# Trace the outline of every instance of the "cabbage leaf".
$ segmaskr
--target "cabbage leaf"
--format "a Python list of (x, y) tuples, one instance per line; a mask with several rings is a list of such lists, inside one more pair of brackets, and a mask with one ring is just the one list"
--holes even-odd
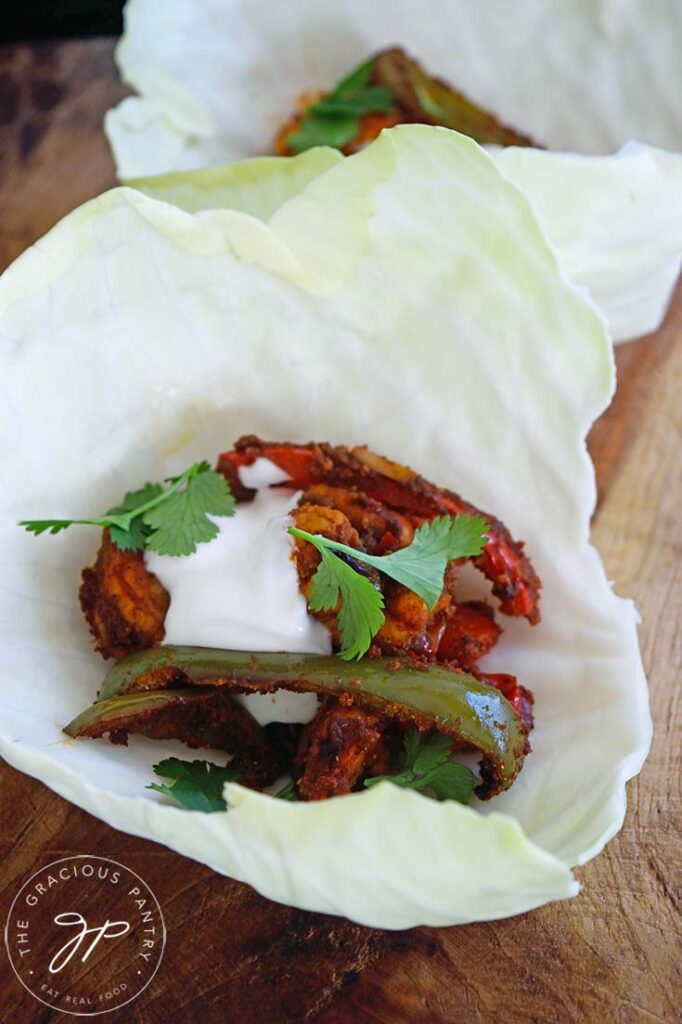
[(499, 153), (505, 172), (528, 192), (568, 273), (591, 293), (606, 315), (614, 341), (627, 340), (657, 329), (663, 318), (682, 257), (682, 161), (649, 149), (636, 156), (580, 161), (570, 154), (610, 154), (633, 139), (669, 150), (682, 150), (682, 6), (675, 0), (659, 0), (654, 13), (648, 0), (558, 0), (540, 10), (532, 0), (476, 0), (431, 0), (428, 16), (410, 0), (350, 0), (333, 6), (313, 0), (291, 0), (278, 7), (264, 0), (129, 0), (117, 58), (123, 79), (138, 92), (108, 113), (105, 122), (121, 181), (208, 166), (268, 153), (277, 128), (290, 117), (299, 95), (328, 89), (369, 54), (398, 43), (420, 60), (428, 72), (442, 78), (554, 152)]
[[(153, 839), (251, 885), (271, 899), (385, 928), (451, 924), (513, 915), (578, 891), (570, 869), (594, 856), (623, 823), (626, 780), (639, 770), (650, 743), (650, 721), (632, 603), (614, 595), (588, 534), (596, 487), (584, 435), (609, 401), (614, 387), (613, 353), (602, 319), (588, 298), (567, 281), (526, 197), (475, 143), (446, 129), (409, 126), (387, 132), (364, 152), (294, 184), (287, 163), (249, 164), (243, 172), (253, 185), (261, 173), (273, 199), (266, 220), (234, 208), (188, 211), (129, 187), (116, 189), (74, 211), (17, 261), (0, 280), (0, 465), (2, 477), (0, 547), (5, 609), (0, 622), (0, 752), (9, 762), (117, 828)], [(544, 584), (542, 625), (507, 619), (503, 638), (484, 666), (517, 674), (537, 697), (533, 752), (513, 789), (488, 804), (439, 803), (386, 782), (350, 796), (313, 804), (291, 803), (227, 784), (228, 811), (204, 815), (180, 809), (146, 788), (154, 762), (187, 753), (179, 744), (132, 738), (128, 750), (97, 741), (66, 741), (59, 727), (93, 699), (105, 666), (93, 652), (77, 600), (78, 573), (92, 559), (94, 538), (85, 531), (66, 531), (42, 544), (13, 524), (45, 507), (68, 518), (85, 507), (109, 507), (135, 480), (164, 478), (229, 446), (244, 431), (295, 440), (367, 443), (496, 513), (526, 543)], [(485, 582), (476, 575), (471, 596), (485, 595)]]

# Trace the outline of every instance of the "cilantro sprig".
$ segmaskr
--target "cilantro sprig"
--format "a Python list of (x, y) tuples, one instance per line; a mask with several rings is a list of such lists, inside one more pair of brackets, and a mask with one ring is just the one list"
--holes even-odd
[(385, 621), (383, 597), (372, 581), (355, 568), (358, 562), (371, 566), (413, 591), (433, 610), (442, 593), (446, 566), (451, 560), (480, 554), (487, 541), (487, 523), (482, 516), (465, 514), (456, 516), (441, 516), (418, 527), (410, 545), (386, 555), (374, 556), (318, 534), (312, 534), (294, 527), (287, 528), (289, 533), (314, 545), (321, 555), (321, 562), (311, 581), (309, 604), (312, 611), (334, 610), (341, 599), (338, 618), (341, 641), (340, 657), (349, 660), (362, 657)]
[(332, 92), (310, 106), (301, 121), (297, 130), (289, 136), (287, 143), (290, 150), (296, 154), (315, 146), (324, 145), (341, 148), (353, 139), (359, 132), (361, 117), (367, 114), (389, 112), (395, 108), (395, 100), (390, 90), (384, 86), (371, 84), (373, 61), (367, 60), (336, 85)]
[(437, 733), (426, 739), (416, 729), (405, 735), (402, 762), (396, 774), (379, 776), (365, 779), (364, 786), (370, 788), (382, 781), (389, 781), (402, 788), (409, 788), (417, 790), (426, 790), (438, 800), (454, 800), (463, 804), (469, 804), (476, 781), (476, 776), (469, 768), (462, 764), (451, 760), (452, 752), (452, 739)]
[[(146, 787), (169, 796), (185, 808), (209, 813), (227, 809), (227, 803), (224, 798), (223, 791), (225, 783), (239, 781), (240, 773), (239, 769), (230, 765), (220, 766), (203, 760), (187, 761), (172, 756), (152, 766), (154, 773), (163, 779), (172, 780), (170, 785), (163, 783), (153, 783)], [(290, 802), (298, 801), (294, 784), (290, 779), (273, 797)]]
[[(402, 759), (396, 773), (364, 779), (364, 786), (369, 788), (386, 779), (403, 788), (422, 790), (440, 800), (450, 799), (468, 805), (476, 782), (476, 776), (463, 764), (452, 761), (452, 740), (446, 736), (435, 734), (426, 739), (416, 729), (405, 735)], [(210, 813), (228, 809), (223, 793), (225, 783), (239, 781), (239, 769), (230, 765), (222, 766), (202, 760), (187, 761), (172, 756), (154, 765), (153, 770), (157, 776), (171, 782), (151, 783), (148, 788), (168, 796), (187, 809)], [(297, 800), (294, 784), (291, 780), (275, 794), (275, 798), (291, 802)]]
[[(373, 638), (385, 621), (383, 596), (370, 579), (355, 571), (351, 566), (319, 544), (319, 538), (312, 540), (312, 535), (303, 537), (315, 544), (321, 555), (321, 562), (311, 582), (309, 606), (312, 611), (333, 610), (341, 597), (338, 620), (342, 643), (340, 657), (349, 660), (361, 657), (369, 648)], [(302, 536), (306, 531), (297, 531), (296, 536)]]
[(139, 490), (127, 493), (120, 504), (108, 510), (104, 515), (92, 518), (72, 519), (21, 520), (19, 524), (35, 535), (45, 533), (56, 534), (73, 525), (91, 525), (108, 528), (112, 542), (122, 550), (137, 551), (147, 548), (160, 554), (177, 556), (190, 555), (196, 550), (197, 544), (208, 542), (217, 536), (219, 528), (208, 516), (231, 516), (234, 512), (235, 500), (224, 477), (211, 469), (209, 462), (203, 461), (194, 464), (177, 477), (168, 478), (162, 483), (147, 483)]
[(156, 775), (172, 781), (170, 785), (163, 783), (153, 783), (146, 787), (169, 796), (185, 808), (206, 812), (213, 812), (226, 809), (226, 802), (222, 794), (225, 783), (237, 780), (239, 774), (237, 769), (229, 766), (220, 766), (207, 761), (197, 760), (191, 762), (172, 757), (164, 760), (153, 766), (153, 770)]

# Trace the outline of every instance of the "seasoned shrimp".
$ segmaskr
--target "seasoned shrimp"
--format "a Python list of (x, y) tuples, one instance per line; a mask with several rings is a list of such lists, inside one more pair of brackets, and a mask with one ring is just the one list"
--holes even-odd
[(82, 609), (95, 639), (96, 649), (105, 657), (119, 658), (134, 651), (150, 647), (161, 642), (165, 636), (164, 623), (170, 599), (168, 594), (157, 578), (146, 567), (142, 552), (123, 551), (110, 540), (108, 531), (104, 531), (101, 545), (94, 566), (83, 570), (79, 597)]
[(295, 445), (271, 444), (250, 435), (238, 441), (233, 451), (225, 453), (219, 459), (218, 470), (232, 480), (240, 466), (252, 464), (257, 458), (267, 458), (288, 474), (292, 486), (305, 490), (317, 484), (354, 490), (409, 519), (415, 525), (440, 515), (481, 514), (488, 523), (488, 543), (481, 554), (472, 559), (475, 566), (491, 581), (493, 594), (500, 600), (501, 612), (511, 616), (525, 616), (533, 625), (540, 621), (539, 599), (541, 584), (529, 558), (525, 555), (523, 543), (514, 540), (505, 526), (493, 516), (478, 509), (455, 493), (435, 486), (408, 468), (376, 454), (364, 446), (352, 448), (322, 444)]
[[(410, 545), (419, 526), (441, 515), (478, 514), (486, 518), (488, 542), (482, 553), (471, 560), (490, 580), (504, 614), (526, 616), (532, 624), (538, 621), (540, 582), (520, 542), (515, 541), (501, 522), (483, 513), (451, 491), (438, 488), (409, 469), (361, 446), (353, 448), (326, 444), (269, 443), (249, 435), (219, 457), (218, 465), (238, 502), (250, 502), (256, 493), (242, 484), (239, 470), (261, 458), (269, 459), (287, 475), (284, 485), (303, 492), (290, 515), (298, 529), (325, 537), (367, 554), (385, 555)], [(441, 596), (432, 610), (418, 595), (386, 575), (344, 553), (343, 558), (369, 579), (383, 599), (384, 623), (373, 639), (369, 657), (393, 656), (424, 668), (437, 661), (469, 673), (498, 688), (512, 705), (527, 734), (532, 727), (532, 696), (512, 675), (481, 675), (475, 664), (493, 648), (501, 633), (492, 609), (482, 602), (457, 603), (456, 594), (459, 562), (453, 559), (446, 568)], [(360, 704), (347, 694), (337, 699), (328, 698), (311, 723), (304, 728), (294, 761), (294, 778), (299, 798), (313, 800), (351, 792), (369, 775), (389, 773), (399, 753), (402, 733), (391, 713)], [(157, 578), (146, 568), (143, 552), (120, 551), (105, 530), (94, 566), (84, 569), (79, 599), (100, 653), (117, 658), (162, 643), (170, 597)], [(296, 567), (301, 594), (309, 601), (313, 579), (322, 558), (316, 546), (298, 537), (293, 541), (291, 557)], [(206, 736), (192, 718), (184, 729), (179, 711), (169, 711), (161, 723), (135, 722), (137, 729), (149, 735), (178, 735), (194, 746)], [(240, 763), (246, 784), (273, 778), (283, 762), (269, 740), (255, 751), (252, 762)], [(339, 606), (313, 613), (328, 629), (334, 650), (340, 649)], [(225, 708), (211, 707), (220, 736), (229, 719)], [(181, 682), (166, 671), (161, 684), (172, 691)], [(283, 760), (291, 765), (291, 750)]]

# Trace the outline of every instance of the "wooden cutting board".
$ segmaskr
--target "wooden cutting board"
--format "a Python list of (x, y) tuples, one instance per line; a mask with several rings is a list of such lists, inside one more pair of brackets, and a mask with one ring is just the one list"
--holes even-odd
[[(499, 1021), (521, 1024), (678, 1022), (682, 995), (679, 946), (681, 787), (680, 725), (681, 487), (682, 288), (657, 334), (618, 349), (619, 387), (613, 405), (592, 431), (590, 446), (597, 468), (599, 499), (593, 534), (618, 593), (634, 596), (643, 619), (641, 643), (650, 685), (656, 731), (652, 752), (640, 778), (630, 784), (626, 826), (603, 854), (577, 873), (584, 887), (578, 898), (499, 923), (387, 933), (272, 904), (251, 891), (153, 843), (118, 833), (57, 797), (39, 783), (3, 765), (0, 795), (1, 912), (3, 919), (18, 888), (38, 867), (70, 854), (96, 854), (119, 860), (149, 881), (161, 902), (169, 932), (162, 968), (141, 998), (107, 1019), (142, 1024), (302, 1024), (441, 1024)], [(103, 112), (124, 95), (112, 62), (111, 40), (0, 49), (0, 197), (0, 268), (7, 264), (72, 208), (114, 184), (113, 167), (101, 129)], [(15, 979), (0, 948), (0, 1020), (42, 1024), (67, 1018), (35, 1001)]]

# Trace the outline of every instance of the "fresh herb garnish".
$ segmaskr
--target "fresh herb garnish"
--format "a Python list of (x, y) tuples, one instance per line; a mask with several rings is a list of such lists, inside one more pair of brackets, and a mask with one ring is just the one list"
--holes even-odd
[(373, 61), (369, 59), (336, 85), (333, 91), (309, 107), (296, 130), (287, 140), (288, 149), (297, 154), (314, 146), (325, 145), (341, 149), (359, 133), (361, 117), (368, 114), (390, 112), (396, 107), (393, 95), (386, 87), (371, 84)]
[[(387, 779), (403, 789), (427, 790), (440, 800), (452, 799), (463, 804), (469, 804), (477, 777), (463, 764), (451, 761), (452, 741), (449, 737), (436, 734), (425, 740), (416, 729), (405, 736), (402, 761), (396, 774), (366, 778), (364, 784), (367, 789)], [(186, 809), (209, 813), (228, 809), (223, 794), (224, 783), (238, 781), (239, 769), (198, 760), (190, 762), (170, 757), (153, 766), (154, 773), (161, 778), (172, 780), (171, 784), (153, 783), (146, 787), (171, 797)], [(294, 783), (290, 780), (275, 794), (273, 798), (293, 802), (297, 801)]]
[(178, 556), (193, 554), (198, 544), (212, 540), (219, 532), (218, 526), (208, 518), (208, 514), (219, 516), (233, 515), (235, 502), (225, 478), (220, 474), (212, 470), (208, 462), (202, 461), (195, 464), (179, 476), (166, 479), (163, 483), (147, 484), (139, 490), (127, 493), (120, 505), (114, 507), (102, 516), (89, 519), (72, 519), (22, 520), (19, 524), (38, 536), (45, 532), (56, 534), (72, 525), (81, 524), (108, 528), (112, 542), (123, 550), (138, 551), (146, 547), (160, 554)]
[[(360, 562), (375, 568), (417, 594), (432, 611), (441, 596), (447, 564), (451, 560), (480, 554), (488, 540), (484, 532), (489, 528), (484, 518), (476, 515), (439, 516), (416, 530), (411, 544), (388, 555), (373, 556), (318, 534), (312, 534), (294, 527), (289, 527), (289, 533), (314, 545), (321, 555), (321, 562), (311, 582), (309, 605), (312, 611), (333, 610), (342, 598), (338, 617), (341, 639), (340, 656), (345, 659), (359, 658), (368, 650), (372, 640), (384, 622), (383, 597), (370, 580), (352, 567), (352, 562)], [(350, 557), (351, 564), (339, 557), (333, 551)]]
[(170, 796), (185, 808), (206, 812), (212, 812), (226, 809), (227, 805), (222, 793), (225, 782), (237, 781), (238, 770), (229, 766), (219, 766), (209, 762), (199, 760), (190, 762), (171, 757), (153, 766), (154, 773), (163, 778), (174, 780), (170, 785), (154, 783), (146, 787)]
[[(124, 523), (120, 525), (112, 521), (109, 526), (110, 535), (112, 542), (121, 549), (134, 551), (143, 549), (150, 531), (144, 522), (143, 515), (138, 513), (130, 518), (127, 530)], [(165, 493), (162, 484), (147, 483), (139, 490), (126, 493), (121, 504), (108, 510), (107, 517), (116, 517), (134, 513), (141, 508), (150, 508), (151, 503)], [(67, 521), (58, 521), (59, 525), (49, 532), (55, 533), (69, 525)], [(36, 524), (22, 523), (29, 530), (37, 534), (43, 531), (34, 528)]]
[[(435, 734), (426, 740), (416, 729), (405, 736), (402, 760), (397, 773), (365, 779), (364, 784), (367, 789), (386, 779), (403, 788), (427, 790), (440, 800), (452, 799), (464, 804), (469, 803), (477, 777), (465, 766), (450, 760), (452, 753), (452, 740), (447, 736)], [(186, 809), (207, 812), (223, 811), (228, 807), (223, 795), (224, 783), (238, 781), (238, 769), (197, 760), (192, 762), (170, 757), (153, 766), (154, 773), (161, 778), (172, 780), (171, 785), (154, 783), (146, 787), (171, 797)], [(297, 800), (293, 781), (289, 781), (275, 794), (275, 798), (292, 802)]]
[[(348, 660), (361, 657), (369, 649), (372, 639), (384, 623), (385, 617), (383, 612), (384, 602), (382, 595), (367, 577), (355, 571), (350, 565), (318, 544), (315, 540), (311, 540), (320, 551), (321, 562), (311, 582), (309, 606), (312, 611), (324, 611), (336, 608), (340, 596), (341, 602), (338, 617), (341, 640), (340, 656)], [(300, 537), (305, 531), (301, 531), (296, 533)]]
[(399, 787), (420, 790), (428, 790), (439, 800), (451, 799), (463, 804), (469, 804), (476, 781), (476, 775), (463, 764), (451, 761), (452, 749), (452, 740), (447, 736), (435, 734), (426, 740), (416, 729), (405, 735), (403, 759), (399, 769), (395, 774), (365, 779), (364, 785), (369, 788), (385, 780), (390, 781)]
[[(187, 809), (208, 812), (213, 812), (227, 809), (227, 804), (223, 796), (224, 783), (238, 781), (239, 777), (239, 770), (230, 766), (220, 766), (210, 762), (197, 760), (191, 762), (172, 757), (153, 765), (153, 770), (156, 775), (162, 778), (174, 780), (170, 785), (151, 783), (148, 788), (172, 797), (177, 802)], [(295, 790), (294, 782), (290, 779), (273, 797), (277, 799), (293, 802), (298, 800)]]

